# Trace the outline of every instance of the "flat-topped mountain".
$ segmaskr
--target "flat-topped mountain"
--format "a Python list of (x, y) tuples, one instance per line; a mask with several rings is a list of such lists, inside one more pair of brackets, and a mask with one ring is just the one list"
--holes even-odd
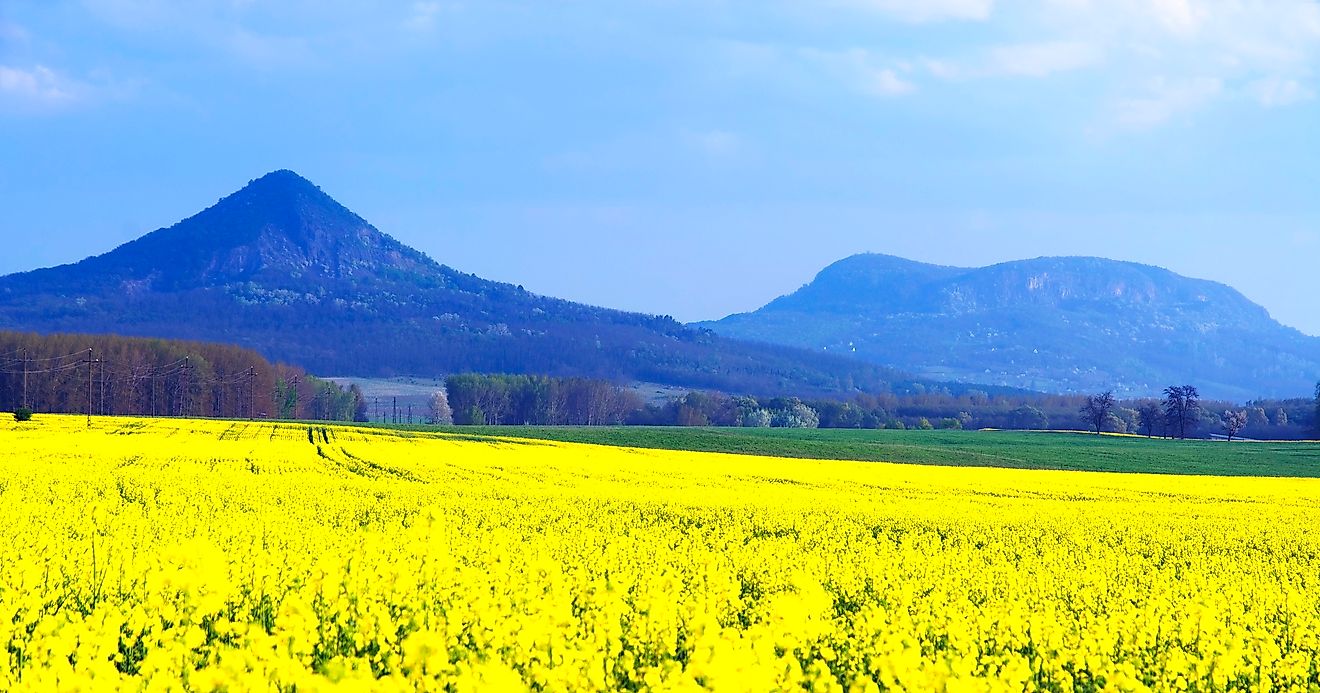
[(386, 235), (292, 171), (278, 171), (262, 177), (191, 218), (75, 264), (0, 277), (0, 329), (54, 332), (108, 333), (232, 342), (319, 373), (367, 376), (444, 374), (468, 370), (600, 377), (763, 394), (817, 394), (886, 389), (896, 375), (884, 368), (798, 349), (728, 340), (664, 317), (609, 310), (537, 295), (516, 286), (487, 280), (449, 268)]
[(1240, 398), (1307, 395), (1320, 375), (1320, 340), (1279, 324), (1262, 308), (1224, 284), (1183, 277), (1162, 268), (1086, 257), (1040, 258), (977, 268), (935, 266), (885, 255), (864, 254), (846, 258), (822, 270), (811, 283), (754, 311), (706, 324), (722, 335), (846, 354), (929, 377), (1059, 392), (1085, 392), (1112, 389), (1126, 395), (1154, 395), (1170, 384), (1195, 383), (1206, 396)]

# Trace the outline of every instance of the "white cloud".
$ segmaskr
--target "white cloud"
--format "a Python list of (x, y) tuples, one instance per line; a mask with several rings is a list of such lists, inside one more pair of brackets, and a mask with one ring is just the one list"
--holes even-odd
[(864, 10), (877, 12), (906, 22), (917, 23), (925, 23), (945, 21), (983, 21), (989, 19), (994, 9), (994, 0), (839, 0), (846, 6)]
[(443, 14), (456, 11), (461, 9), (461, 4), (453, 2), (442, 2), (438, 0), (420, 0), (412, 3), (410, 12), (403, 24), (406, 29), (417, 32), (428, 32), (435, 29), (438, 21)]
[[(1269, 108), (1285, 107), (1315, 99), (1315, 75), (1320, 64), (1320, 3), (1315, 0), (1049, 0), (1031, 5), (1005, 7), (982, 32), (942, 55), (918, 61), (930, 75), (943, 79), (967, 80), (1012, 76), (1041, 78), (1090, 68), (1086, 82), (1074, 81), (1071, 86), (1095, 102), (1097, 111), (1111, 114), (1119, 128), (1152, 128), (1223, 99), (1249, 99)], [(1038, 36), (1035, 41), (1012, 44), (995, 43), (998, 38), (1009, 34)]]
[(1251, 86), (1251, 90), (1261, 105), (1268, 107), (1283, 107), (1310, 100), (1316, 96), (1314, 90), (1295, 79), (1275, 76), (1255, 81)]
[(909, 93), (915, 90), (915, 85), (903, 79), (890, 67), (872, 71), (868, 76), (867, 81), (864, 85), (864, 89), (870, 93), (882, 96), (897, 96)]
[(989, 52), (986, 70), (992, 74), (1029, 77), (1042, 77), (1096, 66), (1104, 60), (1103, 51), (1095, 45), (1076, 41), (1050, 41), (1044, 42), (1005, 45), (993, 47)]
[(1122, 127), (1135, 130), (1146, 130), (1164, 124), (1177, 117), (1200, 108), (1211, 101), (1223, 91), (1223, 83), (1217, 78), (1203, 77), (1179, 83), (1171, 83), (1158, 79), (1150, 83), (1145, 94), (1122, 99), (1115, 105), (1115, 120)]
[(901, 76), (911, 68), (904, 63), (897, 63), (885, 60), (864, 49), (853, 49), (838, 51), (827, 51), (808, 49), (800, 51), (800, 55), (817, 68), (836, 79), (841, 80), (857, 92), (873, 96), (894, 97), (909, 94), (916, 90), (917, 85)]
[(40, 65), (24, 68), (0, 65), (0, 104), (25, 110), (36, 109), (41, 110), (65, 106), (76, 102), (85, 90), (85, 85), (44, 66)]
[(1208, 3), (1198, 3), (1195, 7), (1192, 0), (1151, 0), (1147, 5), (1150, 14), (1168, 30), (1179, 35), (1190, 35), (1196, 32), (1204, 19)]
[(934, 76), (946, 79), (966, 79), (988, 77), (1028, 77), (1041, 78), (1096, 66), (1104, 61), (1104, 53), (1098, 46), (1086, 42), (1061, 40), (1031, 43), (1006, 44), (989, 47), (982, 55), (967, 60), (929, 59), (923, 61), (926, 68)]

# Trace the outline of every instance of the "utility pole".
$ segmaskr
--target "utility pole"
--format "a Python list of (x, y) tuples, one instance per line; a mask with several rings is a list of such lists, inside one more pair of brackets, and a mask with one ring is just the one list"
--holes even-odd
[(132, 382), (132, 408), (136, 414), (140, 416), (145, 413), (145, 409), (140, 391), (140, 384), (143, 374), (140, 366), (134, 365), (131, 372)]
[(255, 382), (258, 377), (254, 366), (249, 369), (249, 376), (245, 392), (245, 403), (248, 420), (254, 418)]
[(394, 396), (392, 402), (392, 424), (399, 424), (399, 413), (398, 409), (397, 396)]
[(180, 403), (179, 412), (180, 416), (188, 416), (191, 409), (190, 404), (190, 391), (192, 367), (190, 361), (190, 356), (185, 356), (185, 362), (182, 374), (183, 376), (179, 396)]
[(293, 396), (293, 405), (291, 414), (291, 418), (298, 419), (298, 386), (300, 382), (300, 376), (295, 375), (292, 380), (293, 384), (293, 388), (292, 392)]
[(29, 353), (27, 348), (23, 348), (23, 362), (24, 366), (23, 377), (23, 408), (30, 408), (28, 400), (28, 371)]
[(412, 404), (407, 404), (407, 422), (410, 426), (413, 422), (412, 413)]
[(93, 350), (89, 347), (87, 356), (88, 374), (88, 391), (87, 414), (87, 427), (91, 428), (91, 420), (94, 400), (93, 395), (93, 362)]
[(105, 365), (103, 359), (100, 364), (100, 401), (99, 412), (102, 416), (106, 415), (105, 396)]

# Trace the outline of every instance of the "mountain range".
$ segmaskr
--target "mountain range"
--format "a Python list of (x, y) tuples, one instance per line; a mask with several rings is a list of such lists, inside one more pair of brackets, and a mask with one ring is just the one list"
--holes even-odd
[(605, 309), (538, 295), (514, 285), (486, 280), (445, 266), (388, 236), (292, 171), (276, 171), (260, 178), (194, 216), (81, 262), (0, 277), (0, 329), (45, 332), (105, 333), (228, 342), (255, 349), (269, 358), (302, 366), (318, 374), (366, 376), (434, 375), (471, 371), (584, 376), (751, 393), (813, 395), (887, 391), (900, 375), (870, 363), (796, 348), (732, 340), (662, 317)]
[[(294, 172), (276, 170), (186, 220), (77, 263), (0, 277), (0, 330), (109, 333), (234, 343), (323, 375), (430, 376), (469, 371), (592, 377), (760, 395), (833, 396), (910, 390), (916, 379), (1060, 393), (1112, 391), (1129, 396), (1157, 395), (1166, 385), (1193, 383), (1207, 396), (1231, 399), (1303, 395), (1320, 376), (1320, 340), (1279, 324), (1263, 309), (1226, 285), (1188, 278), (1155, 267), (1095, 258), (1040, 258), (979, 268), (946, 267), (870, 253), (846, 258), (822, 270), (811, 283), (752, 312), (691, 326), (667, 317), (624, 312), (552, 298), (455, 270), (388, 236)], [(945, 385), (955, 392), (971, 385)]]
[(1237, 400), (1307, 395), (1320, 375), (1320, 338), (1307, 336), (1272, 319), (1266, 310), (1224, 284), (1184, 277), (1156, 267), (1089, 257), (1047, 257), (976, 268), (937, 266), (880, 254), (861, 254), (831, 264), (805, 286), (754, 311), (703, 324), (722, 335), (840, 353), (932, 378), (1064, 393), (1108, 390), (1131, 396), (1157, 395), (1167, 385), (1193, 383), (1207, 396)]

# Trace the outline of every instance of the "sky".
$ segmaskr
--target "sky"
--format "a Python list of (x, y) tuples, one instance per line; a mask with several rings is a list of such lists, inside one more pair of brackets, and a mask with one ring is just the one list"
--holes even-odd
[(692, 321), (749, 311), (806, 283), (825, 265), (857, 252), (880, 252), (941, 264), (975, 266), (1046, 255), (1088, 255), (1143, 262), (1231, 284), (1290, 326), (1320, 336), (1320, 198), (1319, 3), (1309, 0), (635, 0), (357, 2), (345, 0), (0, 0), (0, 274), (75, 261), (187, 217), (270, 170), (292, 168), (382, 230), (453, 267), (550, 295)]

